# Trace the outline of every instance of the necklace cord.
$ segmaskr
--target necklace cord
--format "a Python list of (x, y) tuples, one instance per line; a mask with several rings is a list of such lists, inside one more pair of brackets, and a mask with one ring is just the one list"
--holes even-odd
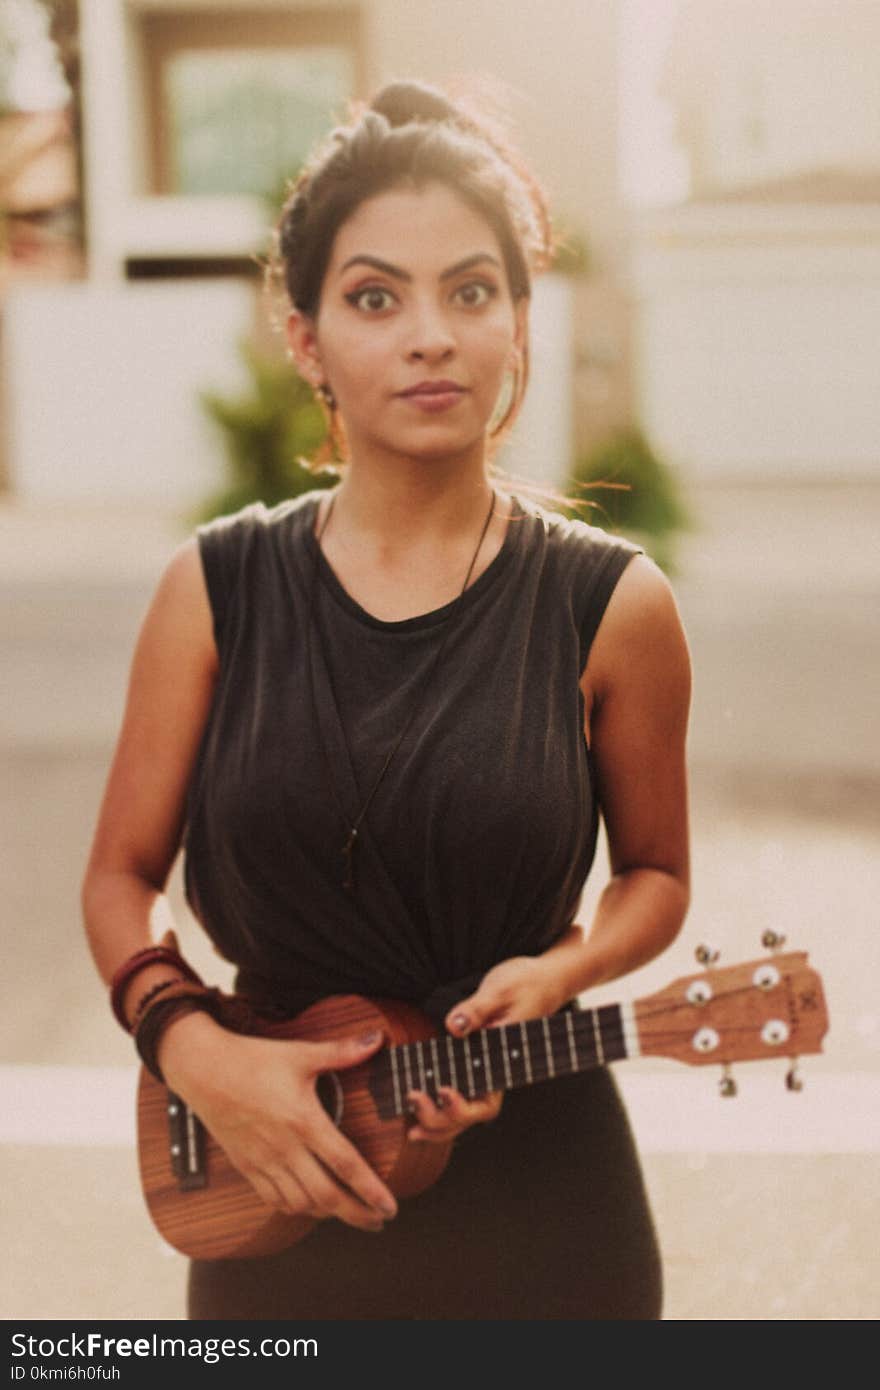
[[(345, 862), (344, 885), (349, 892), (354, 891), (354, 853), (361, 825), (380, 785), (423, 703), (424, 696), (436, 671), (454, 625), (453, 620), (457, 615), (495, 510), (496, 494), (492, 487), (490, 505), (461, 589), (450, 612), (444, 620), (444, 634), (424, 677), (404, 726), (388, 753), (367, 797), (352, 823), (344, 808), (333, 773), (332, 763), (322, 733), (319, 740), (328, 770), (328, 778), (337, 807), (349, 831), (341, 852)], [(314, 630), (329, 676), (329, 668), (314, 613), (314, 606), (319, 562), (322, 554), (321, 543), (331, 517), (336, 498), (335, 491), (330, 497), (323, 524), (315, 536), (315, 555), (308, 598), (308, 625)], [(313, 660), (310, 647), (309, 654), (310, 689), (317, 727), (320, 734), (320, 721), (315, 693)], [(344, 740), (345, 733), (340, 716), (339, 721)]]

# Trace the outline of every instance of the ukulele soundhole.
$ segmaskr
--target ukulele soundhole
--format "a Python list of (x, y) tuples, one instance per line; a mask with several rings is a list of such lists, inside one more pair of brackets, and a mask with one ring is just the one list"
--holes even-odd
[(337, 1127), (341, 1125), (344, 1109), (344, 1099), (342, 1087), (336, 1073), (330, 1071), (319, 1074), (316, 1089), (318, 1098), (326, 1112)]

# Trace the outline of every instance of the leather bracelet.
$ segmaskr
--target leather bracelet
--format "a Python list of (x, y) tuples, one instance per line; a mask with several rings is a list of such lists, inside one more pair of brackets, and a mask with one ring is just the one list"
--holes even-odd
[(132, 1028), (125, 1016), (123, 1005), (123, 997), (129, 983), (141, 970), (154, 963), (163, 963), (176, 967), (185, 979), (201, 986), (203, 982), (197, 973), (176, 950), (165, 946), (151, 946), (143, 949), (135, 953), (124, 962), (113, 975), (110, 985), (110, 1000), (113, 1013), (122, 1028), (131, 1034)]
[(134, 1030), (135, 1046), (144, 1065), (161, 1084), (166, 1084), (157, 1060), (158, 1045), (168, 1025), (176, 1018), (192, 1012), (203, 1011), (215, 1018), (219, 1005), (219, 991), (204, 986), (194, 988), (192, 984), (184, 981), (175, 991), (172, 997), (158, 999), (143, 1013)]
[(152, 986), (138, 1001), (133, 1011), (130, 1028), (133, 1033), (136, 1029), (142, 1015), (153, 1000), (160, 994), (180, 983), (185, 983), (183, 977), (177, 976), (159, 982)]

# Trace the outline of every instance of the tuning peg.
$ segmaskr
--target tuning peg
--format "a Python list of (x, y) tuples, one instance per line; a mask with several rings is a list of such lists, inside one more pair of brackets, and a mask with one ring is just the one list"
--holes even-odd
[(769, 950), (778, 950), (786, 943), (786, 936), (771, 929), (767, 929), (762, 935), (761, 941), (763, 946)]
[(795, 1059), (786, 1075), (785, 1080), (786, 1087), (789, 1091), (796, 1092), (802, 1091), (804, 1084), (798, 1070), (798, 1063)]
[(710, 966), (716, 963), (720, 957), (720, 951), (716, 948), (710, 946), (702, 942), (695, 950), (695, 957), (698, 963), (706, 966)]
[(722, 1097), (726, 1098), (735, 1097), (738, 1091), (737, 1083), (732, 1075), (729, 1064), (725, 1064), (722, 1071), (722, 1075), (719, 1082), (719, 1090)]

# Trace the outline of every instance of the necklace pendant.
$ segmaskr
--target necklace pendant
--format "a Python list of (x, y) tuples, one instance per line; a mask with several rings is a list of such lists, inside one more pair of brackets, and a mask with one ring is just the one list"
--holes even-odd
[(358, 836), (357, 828), (352, 828), (342, 852), (344, 864), (343, 886), (349, 892), (354, 892), (355, 888), (354, 860)]

